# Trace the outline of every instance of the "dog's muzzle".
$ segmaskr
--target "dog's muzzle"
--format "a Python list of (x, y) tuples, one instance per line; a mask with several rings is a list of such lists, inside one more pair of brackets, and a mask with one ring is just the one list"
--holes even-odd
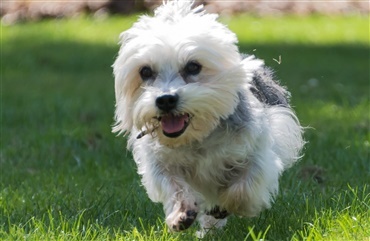
[(173, 94), (167, 94), (157, 97), (156, 101), (156, 105), (164, 114), (157, 118), (161, 124), (162, 130), (164, 135), (171, 138), (175, 138), (179, 136), (184, 133), (189, 124), (190, 116), (188, 113), (178, 113), (174, 112), (178, 104), (179, 98), (178, 94), (171, 95)]

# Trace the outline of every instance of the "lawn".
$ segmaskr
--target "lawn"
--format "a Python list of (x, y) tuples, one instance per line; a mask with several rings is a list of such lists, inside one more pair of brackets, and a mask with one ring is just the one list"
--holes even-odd
[[(150, 202), (140, 182), (131, 154), (125, 150), (126, 143), (124, 137), (117, 137), (111, 133), (114, 109), (114, 86), (111, 66), (118, 50), (118, 35), (135, 21), (136, 17), (109, 17), (103, 20), (86, 17), (52, 20), (1, 27), (1, 69), (0, 240), (195, 240), (197, 225), (184, 232), (174, 234), (167, 232), (161, 205)], [(292, 93), (292, 103), (303, 125), (307, 127), (305, 137), (307, 143), (302, 160), (282, 176), (280, 192), (272, 209), (265, 211), (258, 217), (250, 219), (231, 217), (225, 229), (206, 236), (205, 240), (370, 240), (370, 134), (369, 24), (368, 17), (350, 16), (335, 17), (321, 16), (299, 17), (294, 16), (261, 18), (248, 16), (238, 16), (221, 20), (238, 34), (240, 51), (255, 54), (276, 70), (276, 75)]]

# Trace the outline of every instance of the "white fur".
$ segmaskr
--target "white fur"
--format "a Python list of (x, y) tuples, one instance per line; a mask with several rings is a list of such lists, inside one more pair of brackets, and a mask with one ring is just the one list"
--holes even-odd
[[(143, 16), (133, 27), (121, 34), (121, 48), (114, 64), (116, 107), (114, 132), (128, 133), (128, 146), (132, 151), (144, 186), (151, 200), (163, 203), (168, 226), (172, 229), (183, 219), (186, 211), (191, 210), (196, 212), (203, 228), (208, 229), (213, 218), (204, 213), (217, 205), (233, 214), (250, 217), (256, 215), (265, 208), (269, 208), (278, 190), (278, 179), (283, 170), (295, 162), (303, 145), (302, 132), (297, 118), (290, 108), (279, 106), (267, 106), (259, 101), (249, 89), (254, 71), (263, 67), (263, 61), (256, 59), (252, 56), (243, 60), (236, 46), (237, 40), (235, 34), (215, 20), (218, 16), (204, 13), (201, 7), (191, 10), (192, 3), (181, 1), (169, 1), (156, 10), (154, 17)], [(161, 123), (155, 118), (163, 114), (155, 105), (156, 98), (164, 94), (177, 94), (181, 99), (173, 113), (189, 113), (191, 117), (190, 124), (184, 133), (176, 138), (168, 138), (162, 132)], [(248, 120), (236, 132), (226, 120), (235, 113), (240, 101), (240, 94), (247, 100), (244, 107), (248, 115)], [(191, 60), (195, 60), (203, 66), (199, 75), (184, 77), (180, 74), (185, 64)], [(154, 81), (143, 81), (138, 73), (142, 66), (149, 66), (157, 73)], [(225, 224), (227, 220), (213, 223), (218, 227)], [(142, 132), (142, 138), (136, 138)]]

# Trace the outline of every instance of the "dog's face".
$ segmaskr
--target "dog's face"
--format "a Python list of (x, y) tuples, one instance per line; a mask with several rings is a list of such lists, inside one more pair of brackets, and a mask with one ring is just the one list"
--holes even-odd
[(116, 125), (113, 131), (139, 133), (147, 133), (158, 139), (163, 144), (169, 146), (177, 146), (197, 140), (201, 140), (208, 135), (219, 123), (222, 118), (226, 118), (233, 113), (238, 101), (238, 91), (245, 75), (244, 71), (241, 65), (241, 57), (235, 44), (237, 40), (234, 34), (216, 20), (216, 15), (204, 14), (196, 9), (186, 12), (178, 11), (182, 8), (180, 2), (171, 2), (172, 7), (158, 8), (154, 17), (143, 17), (130, 29), (121, 34), (121, 49), (114, 65), (116, 100)]

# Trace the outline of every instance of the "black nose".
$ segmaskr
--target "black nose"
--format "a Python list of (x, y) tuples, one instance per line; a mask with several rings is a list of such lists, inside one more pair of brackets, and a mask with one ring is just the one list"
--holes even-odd
[(173, 95), (165, 94), (167, 95), (164, 95), (157, 97), (156, 102), (156, 106), (160, 109), (164, 111), (169, 111), (175, 108), (177, 104), (179, 97), (177, 94)]

